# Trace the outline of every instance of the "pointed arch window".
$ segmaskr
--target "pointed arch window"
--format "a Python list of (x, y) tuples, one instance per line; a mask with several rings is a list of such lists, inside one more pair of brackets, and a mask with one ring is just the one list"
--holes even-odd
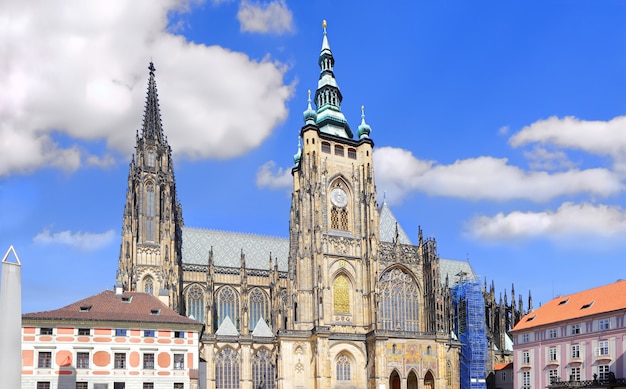
[(348, 231), (349, 229), (348, 216), (348, 212), (346, 208), (341, 208), (334, 206), (331, 209), (331, 228), (341, 230)]
[(384, 273), (380, 279), (379, 283), (380, 291), (380, 307), (379, 307), (381, 327), (386, 330), (399, 331), (411, 331), (415, 332), (419, 331), (419, 290), (416, 283), (410, 275), (398, 268), (395, 268)]
[(239, 298), (237, 293), (231, 286), (223, 286), (218, 292), (217, 300), (216, 325), (216, 330), (220, 326), (225, 318), (228, 316), (239, 330)]
[(148, 276), (144, 278), (144, 292), (150, 294), (154, 294), (154, 282), (152, 277)]
[(345, 355), (341, 355), (337, 358), (336, 365), (336, 376), (338, 381), (351, 381), (351, 367), (349, 358)]
[(240, 366), (238, 354), (233, 349), (226, 347), (220, 351), (216, 358), (215, 371), (215, 381), (216, 389), (238, 389), (240, 380)]
[(350, 303), (351, 299), (351, 291), (350, 282), (347, 276), (341, 274), (336, 277), (333, 283), (333, 309), (335, 313), (340, 313), (349, 314), (351, 311)]
[(254, 356), (252, 362), (252, 372), (253, 388), (258, 388), (275, 389), (275, 368), (272, 362), (271, 353), (262, 347)]
[(197, 285), (193, 285), (189, 290), (187, 296), (187, 316), (193, 316), (194, 319), (204, 322), (204, 294), (202, 289)]
[(148, 183), (146, 190), (146, 206), (145, 213), (146, 217), (145, 224), (145, 239), (148, 241), (155, 241), (155, 232), (156, 200), (155, 187), (153, 183)]
[(269, 319), (269, 302), (266, 294), (259, 288), (254, 288), (250, 294), (249, 301), (250, 313), (249, 328), (251, 332), (254, 329), (260, 318), (262, 318), (266, 320)]
[(449, 361), (447, 361), (446, 372), (446, 382), (448, 387), (451, 387), (452, 385), (453, 378), (452, 374), (453, 374), (451, 362)]

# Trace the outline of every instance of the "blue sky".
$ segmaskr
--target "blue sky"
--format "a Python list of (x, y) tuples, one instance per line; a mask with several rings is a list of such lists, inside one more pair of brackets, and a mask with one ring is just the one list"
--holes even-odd
[(54, 2), (9, 0), (0, 4), (0, 137), (0, 251), (14, 245), (22, 263), (23, 312), (53, 309), (114, 286), (119, 251), (121, 219), (135, 132), (141, 125), (150, 59), (154, 60), (164, 129), (174, 152), (177, 187), (186, 226), (287, 237), (292, 162), (309, 88), (315, 90), (319, 73), (317, 62), (322, 39), (322, 20), (328, 20), (328, 36), (335, 59), (335, 74), (343, 95), (342, 111), (354, 129), (360, 122), (361, 104), (371, 127), (379, 202), (384, 197), (413, 241), (420, 225), (425, 236), (437, 238), (440, 257), (470, 261), (475, 271), (509, 296), (512, 282), (525, 299), (531, 289), (535, 306), (556, 296), (624, 279), (626, 216), (624, 197), (626, 170), (626, 3), (619, 1), (588, 2), (580, 1), (435, 1), (375, 2), (207, 0)]

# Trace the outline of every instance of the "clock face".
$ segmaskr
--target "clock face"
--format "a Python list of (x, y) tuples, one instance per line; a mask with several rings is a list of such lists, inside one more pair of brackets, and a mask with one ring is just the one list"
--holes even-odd
[(330, 196), (331, 202), (336, 206), (341, 207), (345, 207), (347, 204), (347, 196), (344, 190), (340, 188), (335, 188), (331, 190)]

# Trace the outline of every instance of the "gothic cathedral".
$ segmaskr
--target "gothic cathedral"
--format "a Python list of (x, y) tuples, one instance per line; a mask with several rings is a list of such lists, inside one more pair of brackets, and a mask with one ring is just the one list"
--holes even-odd
[(136, 135), (136, 152), (130, 164), (117, 279), (125, 289), (148, 292), (166, 298), (171, 307), (206, 324), (200, 353), (206, 362), (206, 388), (219, 388), (292, 388), (459, 389), (460, 343), (453, 334), (453, 311), (449, 281), (458, 274), (473, 274), (468, 262), (440, 259), (433, 239), (423, 239), (421, 230), (414, 245), (385, 203), (378, 205), (374, 176), (372, 131), (363, 114), (355, 136), (341, 110), (342, 96), (334, 75), (334, 60), (325, 29), (318, 63), (321, 69), (318, 87), (304, 112), (298, 153), (294, 156), (293, 183), (288, 239), (185, 227), (177, 195), (170, 149), (161, 124), (154, 65), (150, 64), (147, 96), (142, 131)]

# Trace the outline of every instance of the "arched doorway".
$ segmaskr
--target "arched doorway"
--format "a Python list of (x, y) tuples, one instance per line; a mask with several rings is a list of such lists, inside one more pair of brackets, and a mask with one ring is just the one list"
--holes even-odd
[(424, 379), (424, 389), (434, 389), (434, 378), (431, 371), (428, 371), (425, 376)]
[(401, 387), (401, 382), (400, 377), (397, 371), (395, 369), (391, 374), (389, 381), (389, 388), (392, 389), (400, 389)]
[(418, 389), (418, 379), (416, 373), (412, 370), (409, 374), (407, 380), (407, 389)]

